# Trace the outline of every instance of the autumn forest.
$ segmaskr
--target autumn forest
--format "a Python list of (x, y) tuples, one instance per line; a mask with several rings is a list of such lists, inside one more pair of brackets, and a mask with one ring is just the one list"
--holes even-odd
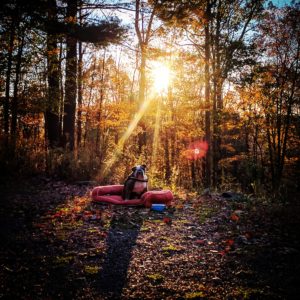
[[(43, 184), (36, 189), (41, 192), (45, 187), (54, 194), (44, 197), (43, 208), (30, 209), (30, 217), (22, 209), (20, 223), (2, 218), (11, 230), (22, 223), (37, 226), (40, 233), (54, 240), (67, 241), (65, 230), (63, 239), (57, 224), (68, 224), (67, 230), (82, 230), (96, 230), (103, 240), (107, 237), (108, 223), (122, 230), (132, 221), (134, 230), (146, 227), (144, 235), (150, 232), (157, 226), (145, 220), (142, 211), (113, 209), (109, 211), (87, 206), (89, 196), (80, 200), (75, 197), (89, 191), (95, 185), (123, 184), (133, 166), (146, 164), (150, 190), (170, 189), (175, 194), (175, 208), (180, 214), (169, 211), (158, 220), (170, 234), (178, 235), (181, 227), (191, 229), (182, 220), (196, 213), (204, 212), (200, 218), (203, 224), (222, 208), (212, 194), (234, 191), (230, 196), (243, 195), (244, 204), (228, 205), (223, 209), (230, 226), (242, 225), (226, 230), (237, 236), (208, 239), (210, 226), (203, 229), (203, 236), (187, 234), (198, 248), (208, 247), (207, 253), (216, 253), (222, 257), (239, 249), (237, 243), (245, 236), (241, 243), (248, 249), (255, 235), (241, 215), (232, 211), (245, 211), (251, 197), (260, 204), (284, 205), (295, 200), (299, 194), (300, 108), (300, 1), (222, 0), (119, 0), (2, 0), (0, 6), (0, 178), (4, 199), (16, 199), (15, 182), (30, 181), (29, 190), (34, 194), (32, 180), (42, 180)], [(213, 276), (205, 291), (198, 285), (196, 289), (167, 292), (165, 298), (155, 292), (149, 294), (149, 299), (232, 299), (274, 299), (275, 292), (268, 298), (255, 296), (247, 298), (243, 292), (227, 295), (227, 284), (222, 291), (211, 288), (222, 275)], [(61, 294), (58, 281), (54, 290), (39, 282), (41, 299), (85, 299), (81, 294)], [(123, 283), (100, 297), (90, 286), (86, 299), (117, 299), (121, 296), (124, 279)], [(161, 270), (141, 277), (153, 287), (167, 284), (167, 275)], [(164, 259), (182, 255), (183, 246), (166, 245), (163, 254)], [(58, 262), (59, 267), (72, 264), (73, 271), (78, 269), (83, 260), (70, 254), (69, 259)], [(143, 299), (148, 292), (129, 289), (123, 298)], [(10, 263), (4, 261), (4, 279), (15, 286), (9, 270), (15, 270)], [(17, 211), (23, 197), (4, 205), (3, 211)], [(86, 268), (82, 272), (88, 276), (94, 276), (99, 271), (91, 261), (92, 269)], [(249, 214), (256, 225), (261, 223), (258, 209)], [(131, 251), (138, 234), (133, 239), (131, 231), (130, 240), (122, 244)], [(56, 243), (51, 244), (59, 260), (63, 255)], [(22, 286), (12, 294), (14, 299), (22, 299)], [(89, 222), (100, 219), (102, 223), (98, 229), (92, 228)], [(36, 215), (51, 219), (51, 226), (45, 221), (34, 221)], [(78, 274), (72, 271), (72, 289)], [(26, 244), (35, 254), (38, 247)], [(62, 194), (67, 206), (60, 207)], [(28, 201), (35, 207), (37, 202), (31, 197)], [(79, 251), (74, 241), (72, 251)], [(220, 241), (219, 249), (211, 248)], [(114, 264), (114, 256), (107, 265)], [(259, 243), (269, 244), (262, 238)], [(79, 286), (88, 286), (80, 281)], [(263, 287), (272, 284), (264, 282)], [(184, 203), (193, 198), (190, 204)]]
[[(149, 166), (153, 185), (158, 183), (197, 189), (220, 186), (229, 188), (233, 186), (255, 193), (261, 190), (285, 189), (294, 185), (299, 165), (299, 58), (299, 7), (295, 5), (278, 8), (262, 1), (191, 1), (187, 3), (180, 1), (116, 1), (61, 1), (19, 1), (4, 1), (1, 8), (1, 167), (5, 172), (45, 172), (66, 178), (81, 180), (121, 181), (135, 163), (143, 162)], [(199, 156), (195, 144), (202, 141), (208, 143), (208, 151)]]

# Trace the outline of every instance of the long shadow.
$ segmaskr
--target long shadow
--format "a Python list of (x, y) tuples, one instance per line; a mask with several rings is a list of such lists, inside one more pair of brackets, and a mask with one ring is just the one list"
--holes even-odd
[(133, 247), (136, 245), (136, 242), (143, 220), (139, 215), (138, 210), (137, 213), (138, 217), (132, 223), (128, 218), (122, 219), (118, 218), (117, 214), (115, 213), (112, 219), (110, 229), (106, 240), (107, 248), (106, 256), (103, 263), (100, 278), (95, 282), (100, 293), (104, 293), (106, 297), (109, 297), (113, 299), (117, 299), (121, 297), (122, 290), (126, 283), (128, 268), (131, 260)]

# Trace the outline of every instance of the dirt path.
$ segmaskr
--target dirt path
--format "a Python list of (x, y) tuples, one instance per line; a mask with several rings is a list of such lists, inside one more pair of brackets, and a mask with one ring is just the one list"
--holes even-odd
[(182, 194), (177, 196), (173, 208), (163, 213), (154, 212), (144, 208), (133, 208), (92, 204), (89, 197), (90, 187), (54, 182), (45, 177), (13, 189), (2, 190), (1, 200), (0, 299), (294, 299), (299, 294), (300, 256), (298, 207), (294, 207), (264, 204), (242, 196), (234, 199), (227, 199), (217, 195), (210, 197), (200, 197)]

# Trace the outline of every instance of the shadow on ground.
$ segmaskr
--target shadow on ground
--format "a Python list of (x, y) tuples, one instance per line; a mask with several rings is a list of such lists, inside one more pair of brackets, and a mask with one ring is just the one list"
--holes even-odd
[(114, 213), (111, 223), (106, 242), (107, 246), (107, 249), (99, 279), (95, 281), (96, 286), (95, 288), (100, 293), (112, 298), (120, 298), (123, 288), (126, 284), (127, 272), (132, 256), (132, 252), (139, 234), (143, 222), (143, 218), (135, 218), (134, 222), (128, 220), (120, 220)]

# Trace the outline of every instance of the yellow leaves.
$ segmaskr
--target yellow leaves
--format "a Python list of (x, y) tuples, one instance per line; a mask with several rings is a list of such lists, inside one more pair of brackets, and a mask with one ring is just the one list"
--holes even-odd
[(75, 258), (72, 256), (57, 256), (54, 261), (54, 263), (58, 265), (63, 265), (68, 264)]
[(60, 49), (59, 48), (55, 48), (47, 51), (47, 55), (48, 57), (52, 56), (56, 56), (60, 53)]
[(236, 149), (231, 145), (233, 144), (223, 144), (221, 147), (222, 149), (228, 152), (232, 153), (236, 152)]
[(172, 244), (170, 244), (168, 245), (161, 248), (163, 249), (161, 249), (163, 254), (167, 256), (170, 256), (180, 252), (183, 249), (180, 247), (176, 246)]
[(177, 251), (179, 250), (176, 246), (172, 245), (167, 245), (169, 246), (162, 247), (162, 251), (166, 252)]
[(93, 274), (97, 274), (100, 270), (100, 268), (101, 267), (88, 265), (84, 267), (84, 269), (85, 273), (93, 275)]
[(202, 291), (197, 291), (199, 292), (195, 292), (187, 293), (184, 298), (187, 299), (200, 299), (204, 297), (205, 297), (205, 293)]
[(164, 276), (158, 273), (153, 273), (155, 274), (151, 274), (147, 275), (147, 278), (151, 280), (152, 282), (157, 284), (160, 283), (164, 280)]
[(67, 17), (64, 19), (66, 23), (72, 24), (76, 24), (77, 22), (77, 18), (75, 17), (70, 16), (68, 17)]

